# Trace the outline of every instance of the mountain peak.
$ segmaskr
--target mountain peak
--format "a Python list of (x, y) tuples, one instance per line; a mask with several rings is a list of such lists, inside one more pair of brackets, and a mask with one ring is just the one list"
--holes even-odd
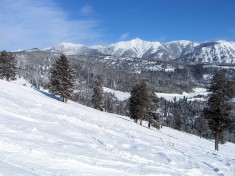
[(131, 41), (136, 42), (145, 42), (139, 38), (134, 38), (136, 39), (132, 39)]

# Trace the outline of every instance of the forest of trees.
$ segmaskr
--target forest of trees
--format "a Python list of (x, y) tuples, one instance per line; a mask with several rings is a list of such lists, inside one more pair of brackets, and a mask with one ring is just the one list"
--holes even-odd
[[(221, 67), (212, 67), (201, 64), (180, 64), (157, 61), (154, 64), (170, 65), (176, 67), (173, 72), (158, 70), (148, 70), (146, 65), (154, 61), (148, 61), (142, 62), (139, 60), (132, 59), (132, 61), (127, 60), (117, 59), (117, 64), (111, 65), (111, 61), (101, 60), (103, 58), (79, 56), (65, 56), (69, 63), (69, 69), (73, 70), (71, 80), (71, 94), (65, 96), (52, 90), (52, 78), (55, 67), (58, 63), (59, 54), (50, 54), (46, 52), (37, 51), (35, 52), (23, 52), (17, 55), (18, 76), (23, 77), (31, 83), (37, 88), (50, 89), (52, 93), (60, 96), (66, 99), (71, 99), (85, 105), (104, 111), (129, 116), (137, 122), (144, 120), (148, 122), (148, 127), (152, 126), (160, 129), (161, 125), (166, 126), (189, 133), (198, 135), (207, 138), (214, 138), (214, 132), (209, 120), (205, 113), (205, 108), (210, 106), (207, 101), (190, 101), (186, 98), (172, 101), (167, 101), (163, 98), (158, 98), (154, 92), (178, 93), (189, 92), (195, 87), (206, 87), (210, 85), (211, 75), (218, 73), (225, 73), (227, 76), (228, 98), (235, 97), (235, 70)], [(221, 142), (226, 141), (235, 142), (235, 125), (232, 123), (221, 131)], [(113, 89), (127, 92), (131, 92), (130, 102), (128, 99), (123, 101), (118, 100), (112, 93), (103, 93), (103, 86)], [(202, 98), (207, 99), (207, 97)]]

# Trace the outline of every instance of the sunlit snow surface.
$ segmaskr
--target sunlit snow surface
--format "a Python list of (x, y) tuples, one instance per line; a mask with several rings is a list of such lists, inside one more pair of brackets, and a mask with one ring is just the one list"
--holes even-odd
[[(179, 101), (181, 99), (186, 98), (190, 101), (196, 101), (194, 100), (201, 101), (205, 101), (208, 94), (207, 90), (204, 88), (194, 88), (192, 92), (188, 93), (184, 92), (182, 94), (172, 93), (158, 93), (156, 92), (157, 97), (166, 99), (168, 101), (175, 101), (173, 100)], [(103, 87), (104, 92), (111, 93), (115, 96), (121, 101), (128, 99), (130, 97), (130, 93), (128, 92), (124, 92), (116, 90), (111, 89), (109, 88)]]
[(66, 104), (49, 97), (45, 94), (28, 87), (14, 84), (0, 80), (0, 176), (90, 176), (136, 176), (140, 175), (151, 176), (185, 176), (214, 176), (219, 175), (230, 176), (234, 176), (235, 170), (235, 145), (230, 143), (224, 145), (220, 145), (220, 152), (214, 152), (214, 142), (164, 127), (159, 131), (140, 126), (134, 123), (127, 117), (102, 112), (71, 102)]

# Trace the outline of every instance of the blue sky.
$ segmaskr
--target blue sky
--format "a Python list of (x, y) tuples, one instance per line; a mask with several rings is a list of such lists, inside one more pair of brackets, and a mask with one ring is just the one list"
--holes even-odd
[(64, 42), (80, 43), (88, 45), (108, 44), (124, 40), (129, 40), (137, 37), (143, 40), (166, 42), (174, 40), (190, 40), (199, 42), (210, 40), (235, 40), (235, 0), (0, 0), (0, 50), (4, 49), (9, 50), (25, 49), (37, 47), (42, 48), (53, 46), (59, 43)]

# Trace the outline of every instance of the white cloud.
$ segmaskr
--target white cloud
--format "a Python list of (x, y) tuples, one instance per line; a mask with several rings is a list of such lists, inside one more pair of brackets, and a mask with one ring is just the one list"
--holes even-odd
[(85, 20), (78, 19), (72, 20), (68, 18), (68, 14), (62, 9), (58, 7), (54, 0), (0, 0), (0, 13), (1, 11), (0, 20), (0, 50), (4, 49), (9, 50), (26, 49), (35, 47), (42, 48), (55, 45), (61, 42), (67, 42), (82, 43), (86, 44), (93, 43), (101, 37), (101, 32), (99, 29), (99, 25), (97, 21)]
[(87, 4), (85, 5), (81, 8), (80, 13), (85, 16), (86, 16), (90, 15), (94, 13), (94, 11), (91, 5)]
[(129, 31), (128, 33), (125, 33), (120, 36), (120, 40), (124, 40), (128, 38), (130, 35)]

